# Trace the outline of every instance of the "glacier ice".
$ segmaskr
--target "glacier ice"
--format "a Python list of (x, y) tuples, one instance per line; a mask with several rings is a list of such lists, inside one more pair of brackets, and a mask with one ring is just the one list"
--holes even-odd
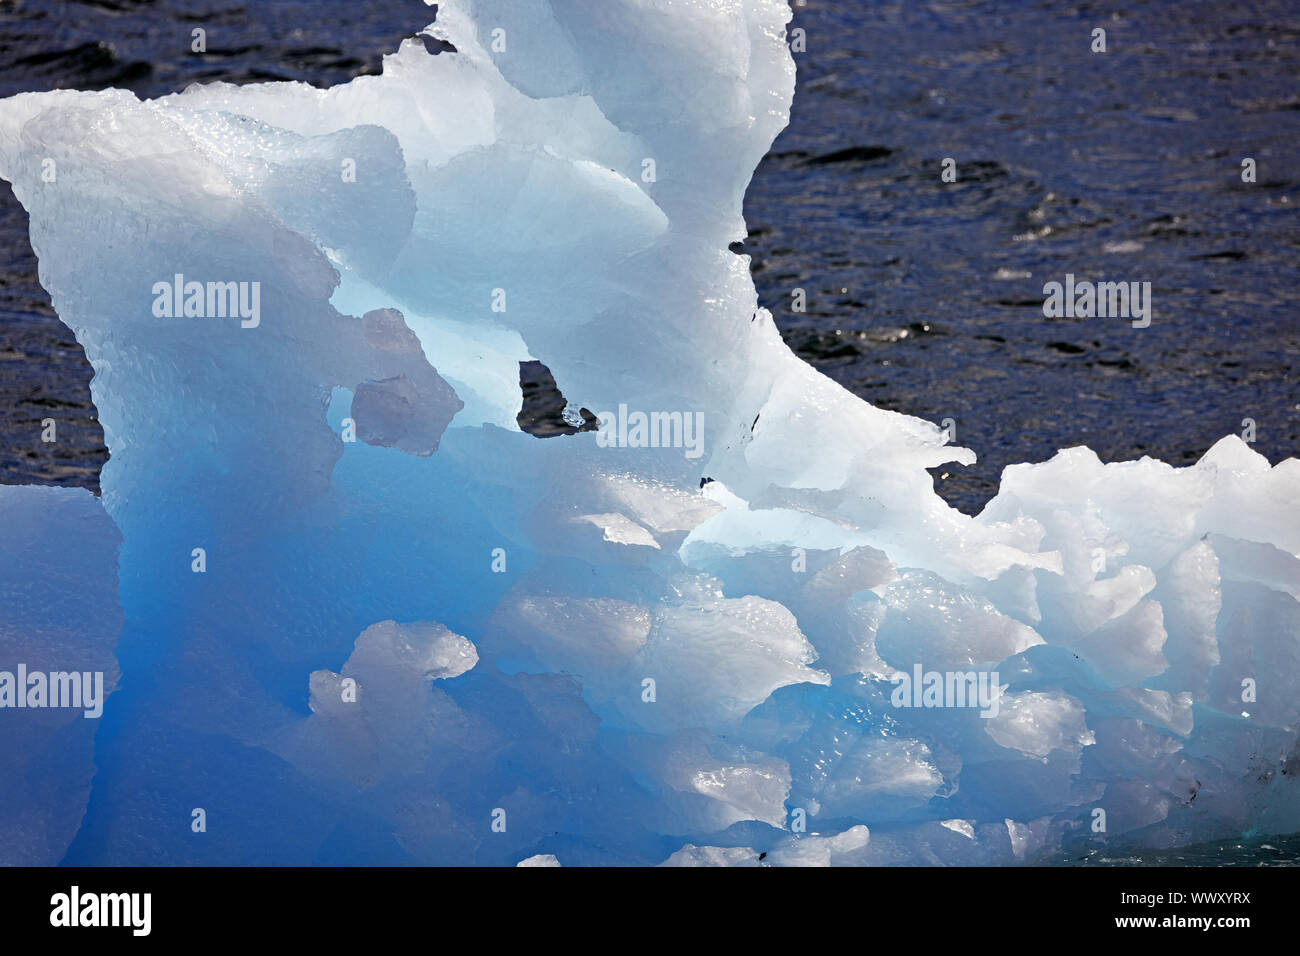
[[(123, 622), (117, 599), (117, 529), (90, 493), (80, 489), (0, 486), (0, 704), (4, 728), (0, 743), (0, 865), (50, 866), (58, 863), (69, 848), (85, 814), (95, 768), (94, 753), (97, 724), (106, 702), (101, 697), (93, 709), (30, 705), (50, 702), (51, 686), (45, 686), (46, 702), (24, 692), (41, 686), (19, 678), (21, 673), (100, 675), (104, 695), (112, 692), (120, 678), (114, 651)], [(16, 707), (18, 695), (26, 706)]]
[[(102, 472), (102, 506), (83, 493), (0, 488), (0, 662), (107, 671), (111, 721), (1, 711), (0, 863), (385, 863), (775, 865), (1028, 862), (1086, 844), (1161, 846), (1300, 827), (1300, 461), (1272, 465), (1233, 436), (1184, 469), (1151, 460), (1106, 465), (1084, 447), (1006, 470), (998, 496), (974, 519), (945, 506), (925, 469), (974, 459), (930, 423), (867, 405), (793, 356), (757, 300), (745, 260), (727, 247), (745, 236), (741, 199), (753, 169), (787, 121), (795, 80), (782, 0), (443, 0), (432, 27), (385, 59), (384, 72), (325, 91), (293, 83), (200, 86), (150, 102), (121, 91), (24, 94), (0, 102), (0, 171), (28, 211), (43, 284), (95, 369), (92, 389), (112, 458)], [(619, 418), (604, 431), (540, 439), (519, 430), (519, 362), (544, 361), (572, 406)], [(895, 706), (896, 673), (995, 677), (996, 714), (937, 697)], [(258, 284), (259, 320), (249, 324), (219, 301), (227, 283)], [(180, 276), (181, 315), (157, 315), (154, 287)], [(677, 422), (703, 424), (698, 458), (673, 437)]]

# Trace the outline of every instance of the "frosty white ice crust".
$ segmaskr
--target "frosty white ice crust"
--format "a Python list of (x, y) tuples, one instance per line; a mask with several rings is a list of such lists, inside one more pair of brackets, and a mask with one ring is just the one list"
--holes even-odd
[[(745, 236), (741, 201), (752, 170), (787, 120), (795, 79), (779, 0), (459, 0), (441, 3), (432, 33), (456, 48), (436, 55), (415, 39), (385, 60), (383, 74), (324, 91), (293, 83), (200, 87), (152, 102), (122, 92), (29, 94), (0, 102), (0, 170), (28, 211), (43, 284), (96, 370), (92, 388), (112, 457), (102, 474), (103, 504), (120, 533), (121, 683), (96, 723), (94, 793), (0, 793), (8, 828), (46, 816), (66, 822), (23, 859), (91, 863), (664, 863), (979, 863), (1014, 863), (1080, 843), (1163, 845), (1299, 828), (1300, 462), (1268, 463), (1233, 437), (1188, 469), (1149, 460), (1105, 466), (1086, 448), (1006, 470), (1000, 493), (978, 519), (951, 510), (933, 492), (927, 466), (974, 460), (929, 423), (869, 406), (804, 364), (785, 347), (731, 243)], [(582, 407), (680, 414), (702, 423), (701, 452), (598, 442), (592, 432), (541, 441), (518, 430), (518, 361), (543, 360), (568, 398)], [(154, 283), (173, 274), (259, 289), (259, 323), (156, 314)], [(998, 682), (996, 715), (968, 706), (892, 706), (893, 676), (920, 668)], [(10, 614), (68, 630), (102, 626), (85, 603), (39, 607), (15, 585)], [(68, 521), (72, 498), (31, 494), (27, 514)], [(103, 533), (79, 545), (111, 562), (116, 539)], [(16, 627), (3, 633), (15, 660), (35, 661)], [(89, 780), (88, 751), (66, 773)]]

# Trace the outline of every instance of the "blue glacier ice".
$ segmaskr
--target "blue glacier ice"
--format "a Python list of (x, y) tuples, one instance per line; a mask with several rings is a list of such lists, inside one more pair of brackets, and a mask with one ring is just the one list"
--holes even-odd
[[(1005, 471), (999, 495), (974, 519), (945, 505), (926, 468), (975, 459), (931, 423), (866, 404), (791, 354), (730, 244), (746, 236), (741, 202), (752, 171), (787, 121), (795, 83), (784, 0), (442, 0), (433, 25), (385, 59), (383, 72), (326, 91), (295, 83), (199, 86), (150, 102), (123, 91), (26, 94), (0, 101), (0, 171), (29, 213), (42, 283), (94, 366), (93, 394), (110, 451), (100, 503), (84, 492), (0, 488), (0, 664), (106, 672), (104, 715), (0, 709), (0, 863), (656, 865), (1028, 863), (1081, 847), (1163, 846), (1300, 828), (1300, 461), (1273, 465), (1232, 436), (1187, 468), (1150, 460), (1106, 465), (1084, 447)], [(569, 401), (604, 421), (601, 431), (541, 439), (520, 430), (519, 362), (544, 361)]]

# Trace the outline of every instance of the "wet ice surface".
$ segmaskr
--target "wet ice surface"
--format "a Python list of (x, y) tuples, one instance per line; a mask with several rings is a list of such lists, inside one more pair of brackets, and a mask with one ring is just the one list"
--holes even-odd
[[(381, 56), (428, 21), (429, 9), (421, 0), (370, 0), (360, 3), (331, 0), (265, 0), (256, 3), (114, 0), (26, 0), (0, 3), (0, 98), (21, 92), (62, 88), (89, 89), (122, 88), (149, 97), (180, 90), (191, 83), (218, 80), (246, 83), (296, 79), (320, 85), (344, 82), (355, 75), (378, 72)], [(0, 183), (0, 482), (83, 486), (96, 490), (107, 451), (88, 388), (91, 371), (73, 335), (58, 321), (36, 276), (36, 263), (27, 236), (27, 218), (7, 183)], [(202, 57), (191, 53), (192, 29), (207, 29), (209, 51)], [(55, 418), (58, 443), (41, 441), (42, 420)]]
[[(1300, 450), (1300, 379), (1290, 369), (1300, 351), (1300, 299), (1292, 278), (1299, 253), (1300, 101), (1294, 89), (1300, 18), (1292, 4), (1275, 0), (1239, 9), (1208, 2), (1140, 2), (1112, 12), (1060, 11), (1058, 3), (834, 3), (809, 0), (793, 21), (810, 34), (790, 123), (756, 173), (745, 200), (759, 294), (794, 351), (868, 401), (936, 421), (954, 419), (957, 442), (978, 452), (977, 465), (939, 469), (939, 492), (966, 511), (979, 510), (1007, 463), (1048, 459), (1058, 448), (1087, 443), (1107, 461), (1151, 456), (1186, 465), (1248, 417), (1258, 422), (1256, 448), (1274, 462)], [(36, 89), (124, 87), (152, 97), (195, 81), (297, 79), (326, 86), (378, 68), (380, 55), (423, 25), (427, 9), (417, 0), (231, 3), (77, 3), (30, 0), (0, 8), (0, 95)], [(37, 283), (23, 213), (4, 184), (0, 197), (0, 481), (93, 485), (105, 454), (85, 385), (90, 371)], [(1145, 331), (1111, 319), (1043, 319), (1041, 287), (1069, 271), (1081, 277), (1150, 280), (1155, 286), (1155, 320)], [(525, 387), (526, 415), (551, 420), (540, 432), (557, 433), (565, 427), (544, 392)], [(1087, 49), (1094, 20), (1107, 28), (1110, 52), (1100, 57)], [(189, 53), (189, 32), (198, 24), (209, 30), (209, 54)], [(1259, 183), (1242, 185), (1238, 162), (1246, 154), (1259, 160)], [(60, 422), (59, 445), (39, 442), (39, 421), (48, 416)], [(938, 163), (948, 155), (958, 160), (959, 183), (941, 184)], [(795, 287), (808, 291), (807, 313), (790, 310)]]

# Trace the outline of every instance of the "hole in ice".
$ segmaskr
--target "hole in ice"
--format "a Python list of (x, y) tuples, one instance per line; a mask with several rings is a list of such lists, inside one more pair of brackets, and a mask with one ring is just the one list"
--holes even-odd
[(599, 426), (598, 418), (586, 408), (576, 409), (565, 399), (549, 369), (541, 361), (520, 361), (520, 385), (523, 402), (516, 419), (521, 430), (536, 437), (546, 438), (597, 430)]
[(432, 55), (438, 55), (444, 52), (455, 53), (459, 51), (450, 41), (422, 33), (416, 37), (424, 43), (426, 51)]

